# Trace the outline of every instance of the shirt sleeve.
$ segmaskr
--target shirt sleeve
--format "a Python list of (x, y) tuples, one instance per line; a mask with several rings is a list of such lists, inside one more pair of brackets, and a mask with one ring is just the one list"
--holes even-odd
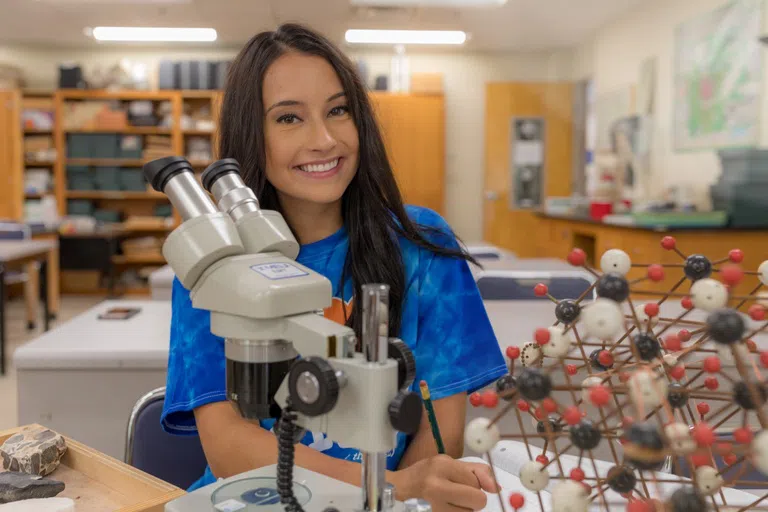
[[(417, 376), (415, 384), (424, 379), (428, 385), (432, 399), (439, 399), (463, 392), (471, 393), (488, 385), (508, 372), (504, 359), (468, 263), (463, 259), (441, 255), (425, 250), (419, 284), (418, 334), (415, 349)], [(427, 235), (431, 241), (443, 247), (458, 250), (460, 246), (446, 222), (432, 211), (431, 232)]]
[(197, 433), (193, 410), (208, 403), (226, 400), (226, 376), (223, 338), (213, 335), (210, 330), (210, 311), (193, 308), (189, 292), (176, 277), (173, 282), (172, 295), (172, 317), (165, 402), (161, 418), (162, 427), (169, 433), (182, 435), (186, 434), (191, 435)]

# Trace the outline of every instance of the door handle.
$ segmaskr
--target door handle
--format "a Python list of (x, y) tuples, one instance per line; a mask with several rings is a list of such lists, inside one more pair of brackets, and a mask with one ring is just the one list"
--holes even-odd
[(486, 200), (493, 201), (497, 200), (501, 197), (500, 196), (499, 192), (493, 191), (485, 191), (484, 195)]

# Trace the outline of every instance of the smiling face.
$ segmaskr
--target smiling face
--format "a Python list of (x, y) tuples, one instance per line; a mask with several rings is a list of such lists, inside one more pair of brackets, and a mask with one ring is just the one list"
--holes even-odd
[(265, 114), (264, 129), (266, 152), (266, 177), (277, 191), (282, 204), (311, 203), (321, 205), (340, 204), (341, 197), (357, 171), (359, 142), (357, 129), (347, 107), (347, 101), (341, 81), (331, 65), (324, 58), (288, 51), (272, 63), (265, 73), (262, 89), (262, 101)]

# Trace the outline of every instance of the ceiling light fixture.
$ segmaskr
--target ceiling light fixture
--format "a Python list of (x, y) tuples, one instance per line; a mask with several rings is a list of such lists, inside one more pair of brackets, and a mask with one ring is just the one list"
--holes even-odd
[(376, 7), (407, 7), (444, 8), (446, 7), (453, 8), (493, 7), (504, 6), (508, 0), (351, 0), (352, 5)]
[(211, 42), (217, 40), (217, 33), (215, 29), (209, 28), (180, 28), (158, 27), (95, 27), (92, 31), (92, 35), (96, 40), (103, 41), (138, 42)]
[(411, 44), (444, 45), (462, 45), (466, 40), (466, 35), (463, 31), (397, 30), (381, 30), (351, 29), (346, 31), (345, 36), (345, 40), (349, 43), (372, 44)]

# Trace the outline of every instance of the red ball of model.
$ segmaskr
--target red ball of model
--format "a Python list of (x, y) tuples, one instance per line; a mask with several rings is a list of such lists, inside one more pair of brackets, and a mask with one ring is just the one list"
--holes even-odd
[(536, 296), (541, 297), (545, 296), (548, 292), (548, 286), (542, 283), (538, 283), (534, 288), (534, 292)]
[(583, 266), (586, 261), (586, 254), (583, 250), (578, 248), (574, 248), (569, 254), (567, 259), (570, 264), (574, 266)]
[(604, 406), (609, 402), (610, 398), (610, 392), (605, 386), (601, 385), (596, 385), (591, 388), (589, 394), (590, 400), (595, 406), (600, 407)]
[(706, 378), (704, 383), (706, 388), (713, 391), (718, 389), (719, 387), (719, 382), (717, 378), (713, 377), (710, 377)]
[(714, 430), (705, 422), (701, 422), (696, 425), (693, 429), (693, 437), (696, 442), (700, 445), (706, 447), (712, 446), (715, 443), (716, 437)]
[(598, 362), (605, 367), (609, 367), (613, 365), (614, 361), (613, 355), (607, 350), (602, 350), (598, 355)]
[(745, 427), (741, 427), (733, 430), (733, 437), (736, 442), (740, 444), (747, 444), (751, 443), (753, 438), (753, 434), (751, 430)]
[(768, 368), (768, 351), (762, 351), (760, 354), (760, 360), (763, 367)]
[(732, 249), (729, 253), (729, 260), (733, 263), (737, 263), (737, 264), (742, 262), (744, 258), (744, 254), (742, 250), (738, 249)]
[(509, 502), (512, 507), (516, 510), (523, 508), (525, 503), (525, 499), (523, 495), (519, 493), (512, 493), (509, 497)]
[(482, 405), (483, 401), (482, 397), (479, 392), (475, 392), (470, 395), (469, 399), (470, 403), (473, 407), (478, 407)]
[(558, 407), (556, 402), (552, 398), (546, 397), (542, 402), (542, 406), (545, 411), (549, 413), (552, 413), (556, 411)]
[(581, 420), (581, 413), (577, 406), (570, 406), (563, 412), (563, 417), (569, 425), (577, 425)]
[(664, 347), (669, 351), (675, 352), (680, 351), (682, 347), (681, 340), (679, 336), (674, 334), (671, 334), (666, 337)]
[(685, 368), (683, 364), (680, 364), (671, 369), (669, 373), (672, 378), (679, 381), (680, 380), (684, 378), (685, 374)]
[(691, 298), (689, 297), (684, 297), (681, 301), (681, 303), (682, 307), (688, 310), (692, 310), (694, 306)]
[(661, 245), (664, 249), (669, 250), (673, 250), (676, 246), (676, 241), (674, 237), (670, 236), (664, 236), (661, 242)]
[(584, 471), (580, 468), (573, 468), (570, 473), (570, 477), (572, 480), (580, 482), (584, 480), (585, 476), (585, 475)]
[(766, 309), (763, 305), (759, 304), (754, 304), (749, 308), (748, 313), (752, 320), (759, 321), (764, 321), (766, 318)]
[(658, 316), (659, 312), (659, 307), (657, 303), (648, 303), (644, 306), (644, 310), (646, 314), (650, 317), (654, 317)]
[(735, 286), (737, 284), (743, 279), (744, 275), (743, 270), (739, 267), (735, 265), (727, 265), (721, 268), (721, 275), (724, 282), (731, 286)]
[(704, 402), (700, 402), (702, 403), (697, 404), (697, 409), (698, 411), (702, 416), (707, 414), (710, 410), (710, 406), (706, 403)]
[(655, 508), (653, 504), (645, 500), (633, 500), (627, 503), (627, 512), (654, 512)]
[(542, 454), (536, 457), (536, 461), (542, 464), (542, 465), (546, 465), (550, 462), (549, 461), (548, 457)]
[(677, 334), (681, 341), (686, 342), (690, 340), (692, 336), (690, 332), (686, 329), (682, 329)]
[(696, 468), (704, 466), (713, 466), (710, 455), (704, 454), (692, 454), (691, 457), (691, 461)]
[(647, 272), (647, 277), (651, 280), (655, 282), (659, 282), (663, 280), (665, 274), (664, 269), (661, 265), (657, 264), (653, 264), (648, 267)]
[(513, 360), (516, 359), (520, 356), (520, 348), (516, 346), (508, 346), (506, 350), (506, 354), (508, 358)]
[(750, 353), (756, 353), (757, 351), (757, 346), (755, 341), (751, 339), (749, 339), (745, 342)]
[(535, 332), (535, 337), (534, 335), (535, 340), (538, 345), (545, 345), (550, 341), (551, 335), (549, 330), (545, 328), (538, 328)]
[(520, 399), (517, 403), (517, 407), (520, 411), (524, 412), (528, 412), (530, 409), (530, 404), (526, 401), (524, 399)]
[(731, 465), (735, 464), (738, 460), (738, 456), (735, 454), (728, 454), (723, 456), (723, 459), (726, 464), (730, 466)]
[(620, 382), (624, 383), (628, 382), (631, 377), (631, 374), (628, 372), (620, 372), (619, 374), (619, 378)]
[(706, 372), (711, 373), (716, 373), (720, 371), (721, 367), (721, 363), (720, 359), (716, 356), (709, 356), (704, 360), (703, 367)]
[(498, 395), (495, 391), (491, 390), (485, 390), (482, 395), (482, 402), (485, 407), (489, 408), (493, 408), (497, 406), (499, 399)]
[(567, 365), (566, 366), (566, 371), (568, 375), (573, 376), (577, 374), (578, 370), (578, 368), (573, 364), (569, 364)]

